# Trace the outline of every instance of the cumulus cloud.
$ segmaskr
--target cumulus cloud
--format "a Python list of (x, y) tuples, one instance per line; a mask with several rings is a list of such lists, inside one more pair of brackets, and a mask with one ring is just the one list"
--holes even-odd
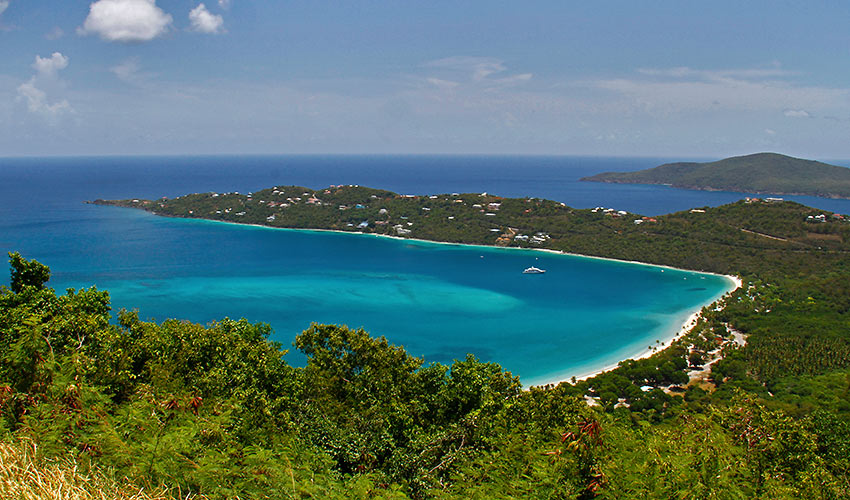
[(230, 7), (231, 3), (231, 1), (229, 0), (218, 0), (218, 2), (219, 6), (223, 9), (227, 9)]
[(36, 56), (33, 67), (36, 71), (35, 75), (17, 88), (18, 100), (25, 101), (30, 112), (40, 114), (52, 121), (65, 112), (72, 111), (70, 104), (64, 99), (58, 101), (50, 102), (46, 92), (39, 86), (43, 84), (56, 87), (57, 72), (68, 66), (69, 59), (59, 52), (55, 52), (49, 57)]
[(98, 0), (90, 5), (90, 12), (82, 27), (78, 28), (78, 33), (83, 35), (96, 34), (104, 40), (128, 43), (149, 41), (165, 34), (168, 30), (173, 20), (172, 16), (166, 13), (156, 5), (156, 0)]
[(221, 15), (212, 14), (206, 7), (204, 3), (201, 3), (189, 12), (189, 18), (191, 25), (190, 29), (195, 32), (211, 34), (219, 34), (223, 32), (223, 19)]
[(47, 77), (55, 77), (58, 71), (67, 67), (68, 65), (68, 58), (59, 52), (55, 52), (48, 58), (43, 58), (37, 55), (34, 62), (33, 67), (39, 75)]
[(783, 113), (785, 117), (800, 118), (810, 118), (811, 114), (804, 110), (800, 109), (786, 109)]

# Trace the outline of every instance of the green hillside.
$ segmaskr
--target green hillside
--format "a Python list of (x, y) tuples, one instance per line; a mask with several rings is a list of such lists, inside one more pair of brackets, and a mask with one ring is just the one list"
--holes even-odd
[(678, 188), (780, 194), (797, 194), (837, 198), (850, 198), (850, 169), (810, 160), (805, 160), (774, 153), (759, 153), (706, 163), (682, 162), (665, 164), (654, 168), (633, 172), (609, 172), (583, 178), (582, 181), (618, 183), (667, 184)]

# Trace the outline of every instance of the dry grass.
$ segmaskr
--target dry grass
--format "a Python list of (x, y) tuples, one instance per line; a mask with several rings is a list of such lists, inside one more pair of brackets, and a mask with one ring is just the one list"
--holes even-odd
[(120, 484), (98, 472), (85, 474), (77, 470), (77, 465), (72, 459), (52, 460), (38, 460), (37, 447), (32, 441), (24, 440), (12, 442), (0, 442), (0, 498), (14, 500), (159, 500), (174, 498), (164, 489), (157, 491), (147, 491), (127, 482)]

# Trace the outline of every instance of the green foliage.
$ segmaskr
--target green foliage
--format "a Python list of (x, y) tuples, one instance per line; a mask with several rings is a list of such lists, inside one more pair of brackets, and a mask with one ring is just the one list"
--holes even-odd
[(37, 289), (43, 288), (45, 283), (49, 280), (50, 272), (48, 267), (41, 264), (34, 260), (28, 261), (17, 252), (11, 253), (10, 251), (9, 256), (12, 270), (11, 281), (11, 290), (15, 293), (19, 293), (25, 290), (26, 287), (31, 287)]
[(450, 368), (437, 364), (422, 367), (422, 360), (408, 355), (402, 348), (390, 345), (384, 338), (372, 338), (366, 332), (338, 326), (315, 324), (296, 338), (296, 346), (308, 356), (308, 362), (302, 373), (301, 396), (305, 418), (300, 431), (336, 460), (338, 470), (347, 473), (380, 472), (391, 480), (407, 484), (416, 495), (443, 480), (451, 464), (467, 454), (488, 447), (482, 429), (488, 429), (488, 419), (520, 394), (520, 382), (493, 363), (480, 363), (472, 357), (454, 363)]

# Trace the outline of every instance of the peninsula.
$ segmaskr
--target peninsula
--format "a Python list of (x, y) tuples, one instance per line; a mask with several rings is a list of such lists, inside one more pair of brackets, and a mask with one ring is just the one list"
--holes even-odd
[(401, 195), (389, 191), (354, 185), (336, 185), (321, 189), (282, 185), (251, 193), (196, 193), (169, 199), (96, 200), (90, 203), (140, 209), (163, 216), (201, 219), (284, 228), (317, 229), (365, 233), (442, 242), (543, 249), (656, 264), (724, 274), (748, 273), (792, 262), (797, 266), (813, 261), (808, 254), (815, 252), (832, 259), (826, 250), (844, 251), (850, 226), (843, 215), (819, 210), (788, 201), (745, 200), (716, 208), (704, 207), (657, 217), (647, 217), (610, 207), (576, 209), (558, 202), (536, 198), (505, 198), (486, 193), (457, 193), (433, 195)]
[(582, 178), (581, 181), (616, 183), (661, 184), (684, 189), (731, 191), (784, 195), (805, 195), (834, 198), (850, 198), (850, 169), (815, 161), (801, 159), (774, 153), (759, 153), (750, 155), (729, 158), (718, 161), (705, 163), (685, 162), (669, 163), (654, 168), (632, 172), (609, 172)]

